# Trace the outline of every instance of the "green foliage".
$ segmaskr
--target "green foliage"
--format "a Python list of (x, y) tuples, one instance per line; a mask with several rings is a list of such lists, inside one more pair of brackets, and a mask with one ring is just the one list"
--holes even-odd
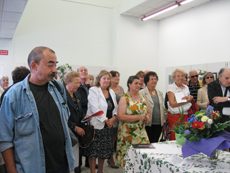
[(186, 121), (184, 121), (184, 115), (183, 106), (179, 107), (178, 107), (180, 115), (179, 117), (178, 115), (174, 113), (174, 116), (178, 117), (178, 119), (173, 126), (172, 132), (173, 131), (178, 134), (184, 134), (184, 132), (186, 129), (185, 125)]
[(66, 70), (68, 67), (69, 71), (72, 71), (72, 67), (67, 63), (65, 65), (59, 66), (57, 67), (58, 75), (62, 83), (64, 82), (63, 79), (64, 79), (64, 75), (67, 73)]
[(207, 71), (204, 70), (204, 71), (200, 69), (198, 69), (199, 71), (198, 75), (199, 74), (200, 75), (204, 75)]

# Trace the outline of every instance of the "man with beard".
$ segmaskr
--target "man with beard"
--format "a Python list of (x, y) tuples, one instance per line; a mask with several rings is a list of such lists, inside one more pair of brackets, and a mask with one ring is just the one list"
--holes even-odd
[(0, 152), (2, 152), (5, 162), (7, 173), (14, 173), (68, 173), (74, 169), (74, 160), (67, 122), (69, 117), (69, 111), (65, 101), (66, 97), (65, 90), (61, 83), (57, 81), (63, 93), (64, 97), (63, 97), (51, 81), (56, 75), (57, 71), (56, 66), (57, 62), (57, 58), (54, 51), (46, 47), (35, 47), (28, 56), (28, 62), (31, 72), (24, 80), (11, 87), (4, 97), (0, 111)]

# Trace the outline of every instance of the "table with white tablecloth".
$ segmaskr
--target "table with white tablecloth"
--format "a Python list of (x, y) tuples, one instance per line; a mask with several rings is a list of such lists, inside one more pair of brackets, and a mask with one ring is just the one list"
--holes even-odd
[(179, 158), (184, 159), (181, 150), (181, 146), (175, 141), (166, 141), (168, 142), (153, 143), (154, 149), (142, 149), (130, 147), (125, 158), (126, 162), (125, 169), (124, 167), (124, 172), (129, 173), (158, 173), (156, 172), (163, 173), (191, 173), (189, 172), (196, 173), (214, 173), (212, 172), (219, 173), (225, 173), (223, 172), (230, 173), (230, 153), (225, 151), (221, 151), (216, 163), (211, 163), (208, 157), (202, 153), (185, 158), (188, 161), (192, 161), (193, 165), (189, 168), (185, 168), (177, 167), (168, 161), (170, 157), (175, 156)]

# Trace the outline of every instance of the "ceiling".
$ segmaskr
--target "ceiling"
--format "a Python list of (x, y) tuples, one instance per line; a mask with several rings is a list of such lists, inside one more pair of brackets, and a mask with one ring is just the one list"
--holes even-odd
[(15, 32), (21, 17), (28, 0), (0, 0), (0, 38), (12, 38)]
[[(0, 0), (0, 39), (3, 38), (12, 38), (15, 32), (28, 0)], [(121, 15), (123, 15), (142, 19), (141, 18), (168, 6), (176, 2), (173, 0), (126, 0), (122, 2), (126, 2), (130, 5), (122, 9)], [(195, 0), (183, 6), (182, 6), (160, 15), (150, 20), (160, 20), (173, 15), (189, 9), (210, 1), (212, 0)], [(111, 3), (109, 4), (108, 5), (108, 0), (103, 0), (98, 1), (92, 0), (62, 0), (65, 1), (81, 3), (90, 3), (100, 7), (103, 2), (104, 4), (107, 2), (107, 6), (116, 5)], [(97, 4), (100, 2), (101, 4)]]
[[(176, 0), (146, 0), (142, 2), (142, 3), (134, 5), (133, 7), (130, 7), (121, 13), (121, 15), (123, 15), (142, 19), (143, 17), (160, 10), (171, 5), (175, 3)], [(205, 3), (210, 1), (212, 0), (195, 0), (191, 2), (167, 12), (157, 16), (151, 19), (152, 20), (160, 20), (173, 15), (181, 12), (187, 10)], [(178, 0), (176, 1), (180, 1), (182, 0)]]

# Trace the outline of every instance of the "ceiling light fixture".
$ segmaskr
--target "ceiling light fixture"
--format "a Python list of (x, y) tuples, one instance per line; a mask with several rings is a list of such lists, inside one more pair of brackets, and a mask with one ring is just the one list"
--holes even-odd
[(142, 18), (142, 19), (140, 20), (145, 21), (149, 19), (159, 15), (166, 12), (176, 8), (180, 6), (181, 5), (187, 4), (188, 3), (194, 0), (183, 0), (178, 2), (177, 1), (173, 4), (160, 10), (153, 13)]

